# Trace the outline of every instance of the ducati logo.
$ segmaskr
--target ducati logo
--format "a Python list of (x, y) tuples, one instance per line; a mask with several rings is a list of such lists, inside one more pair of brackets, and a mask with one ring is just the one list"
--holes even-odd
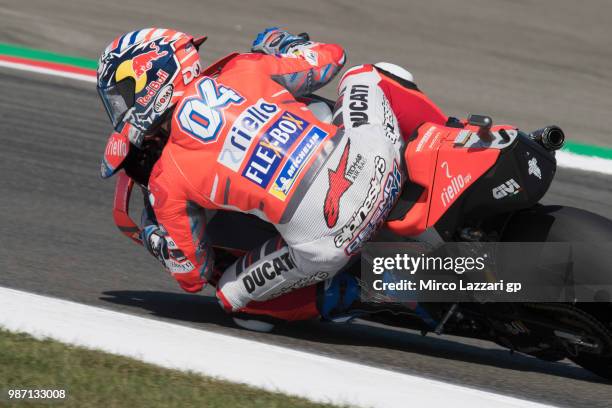
[(337, 223), (339, 215), (339, 203), (342, 196), (348, 189), (352, 185), (352, 181), (346, 178), (346, 172), (350, 146), (350, 139), (346, 145), (343, 152), (336, 170), (328, 169), (329, 186), (325, 197), (324, 206), (324, 216), (328, 227), (333, 228)]

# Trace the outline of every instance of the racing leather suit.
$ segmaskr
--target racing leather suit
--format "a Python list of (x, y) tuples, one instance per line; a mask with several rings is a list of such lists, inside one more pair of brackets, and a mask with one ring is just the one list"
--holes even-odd
[[(197, 292), (213, 277), (214, 257), (206, 236), (206, 220), (214, 210), (230, 210), (253, 214), (275, 225), (280, 235), (243, 256), (223, 272), (217, 286), (217, 296), (227, 311), (278, 311), (277, 316), (289, 320), (313, 317), (318, 313), (314, 304), (314, 283), (332, 278), (360, 248), (385, 219), (396, 200), (404, 178), (401, 161), (403, 141), (396, 117), (379, 83), (381, 78), (371, 66), (361, 66), (348, 71), (342, 80), (333, 125), (321, 122), (296, 98), (314, 91), (330, 81), (345, 63), (345, 56), (341, 46), (297, 40), (283, 47), (285, 31), (263, 32), (253, 44), (258, 53), (241, 54), (229, 61), (216, 77), (200, 77), (188, 87), (173, 113), (169, 140), (149, 179), (149, 199), (159, 228), (147, 236), (147, 245), (187, 292)], [(292, 298), (280, 295), (293, 292)]]

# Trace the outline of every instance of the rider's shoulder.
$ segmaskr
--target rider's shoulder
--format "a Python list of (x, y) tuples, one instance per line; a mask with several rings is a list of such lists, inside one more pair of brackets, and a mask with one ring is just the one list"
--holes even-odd
[(241, 69), (245, 69), (249, 70), (256, 69), (263, 66), (270, 57), (270, 56), (264, 54), (258, 53), (244, 53), (235, 57), (228, 62), (223, 68), (223, 72), (227, 72), (230, 70)]

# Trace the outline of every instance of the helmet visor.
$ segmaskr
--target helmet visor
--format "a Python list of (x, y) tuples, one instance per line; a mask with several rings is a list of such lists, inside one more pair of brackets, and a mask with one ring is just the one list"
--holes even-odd
[(126, 78), (116, 83), (103, 88), (99, 87), (97, 88), (99, 95), (103, 102), (106, 111), (116, 131), (120, 131), (122, 120), (126, 113), (134, 104), (135, 94), (134, 96), (135, 84), (134, 78)]

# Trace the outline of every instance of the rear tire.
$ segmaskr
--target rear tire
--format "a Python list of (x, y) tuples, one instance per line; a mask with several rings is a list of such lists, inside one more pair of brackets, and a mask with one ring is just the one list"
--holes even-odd
[[(549, 315), (552, 320), (556, 321), (560, 330), (579, 336), (591, 343), (597, 344), (597, 349), (592, 352), (589, 348), (570, 342), (564, 342), (565, 356), (582, 367), (608, 380), (612, 380), (612, 334), (598, 319), (582, 310), (577, 305), (559, 304), (544, 304), (527, 304), (526, 306), (543, 315)], [(561, 337), (557, 337), (558, 341), (562, 341)]]
[[(503, 232), (501, 240), (507, 242), (590, 242), (599, 243), (612, 242), (612, 221), (606, 218), (587, 211), (571, 207), (537, 205), (530, 209), (518, 212), (512, 216)], [(601, 342), (602, 350), (598, 353), (581, 352), (573, 357), (570, 352), (566, 353), (567, 357), (584, 368), (606, 379), (612, 380), (612, 303), (604, 302), (602, 303), (581, 303), (563, 306), (573, 309), (576, 314), (576, 323), (581, 327), (585, 334), (594, 336)], [(594, 248), (590, 257), (595, 262), (599, 260), (603, 263), (602, 255)], [(608, 265), (608, 268), (612, 274), (612, 267)]]
[(503, 232), (502, 241), (511, 242), (612, 242), (612, 220), (590, 212), (572, 207), (536, 205), (530, 209), (517, 212), (512, 216)]

